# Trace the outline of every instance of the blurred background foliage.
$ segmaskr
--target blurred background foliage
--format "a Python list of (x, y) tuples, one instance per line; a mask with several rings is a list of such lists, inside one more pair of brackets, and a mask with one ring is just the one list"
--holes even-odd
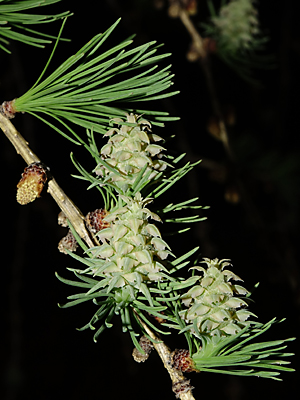
[[(299, 253), (299, 198), (300, 156), (298, 124), (298, 108), (300, 39), (295, 4), (292, 0), (265, 0), (257, 3), (261, 30), (270, 39), (265, 45), (265, 54), (274, 54), (277, 68), (252, 70), (258, 85), (244, 80), (215, 54), (211, 54), (210, 65), (218, 99), (227, 125), (231, 152), (229, 156), (220, 139), (205, 77), (199, 63), (188, 61), (191, 39), (180, 19), (170, 17), (171, 0), (108, 0), (80, 3), (65, 0), (53, 6), (53, 14), (69, 10), (76, 14), (67, 21), (64, 33), (73, 42), (59, 44), (51, 71), (95, 34), (106, 29), (121, 16), (122, 20), (109, 42), (114, 44), (136, 32), (135, 45), (151, 40), (165, 43), (163, 51), (172, 53), (172, 70), (175, 74), (174, 90), (180, 90), (180, 94), (157, 103), (152, 107), (182, 117), (180, 121), (167, 124), (164, 129), (158, 128), (157, 134), (165, 137), (176, 136), (166, 144), (171, 151), (188, 153), (186, 158), (193, 162), (201, 158), (202, 162), (188, 177), (160, 199), (163, 204), (198, 196), (200, 204), (211, 207), (202, 213), (209, 218), (192, 226), (192, 231), (177, 238), (167, 237), (174, 252), (182, 253), (199, 244), (202, 257), (231, 258), (236, 273), (244, 279), (246, 287), (250, 288), (259, 281), (260, 285), (253, 296), (252, 310), (262, 323), (275, 316), (288, 319), (264, 340), (296, 336), (299, 329), (300, 286)], [(69, 290), (55, 278), (54, 272), (64, 275), (66, 267), (71, 267), (75, 261), (57, 251), (57, 243), (67, 232), (57, 225), (58, 207), (46, 193), (38, 201), (23, 207), (15, 202), (16, 186), (25, 165), (3, 135), (1, 140), (2, 178), (2, 227), (3, 245), (1, 302), (3, 307), (1, 351), (1, 400), (32, 400), (97, 398), (129, 396), (133, 399), (174, 398), (168, 376), (155, 353), (143, 366), (132, 361), (130, 337), (121, 333), (118, 323), (94, 345), (90, 332), (77, 332), (78, 320), (84, 322), (94, 311), (92, 304), (61, 311), (56, 304), (65, 300)], [(85, 192), (85, 183), (71, 178), (70, 173), (77, 173), (68, 155), (73, 150), (76, 158), (88, 168), (90, 162), (84, 149), (69, 143), (38, 121), (27, 115), (19, 115), (13, 122), (45, 164), (49, 167), (61, 186), (84, 213), (102, 206), (98, 191)], [(270, 397), (275, 400), (293, 395), (298, 389), (296, 373), (283, 375), (283, 383), (210, 374), (191, 375), (195, 398), (209, 397), (233, 400)], [(1, 102), (21, 95), (31, 86), (43, 68), (51, 51), (51, 44), (44, 49), (35, 49), (19, 43), (11, 43), (12, 55), (1, 52), (0, 77)], [(201, 23), (208, 21), (210, 14), (205, 0), (185, 1), (186, 7), (197, 8), (191, 18), (199, 33), (203, 34)], [(43, 25), (43, 32), (53, 34), (58, 33), (60, 22)], [(180, 347), (181, 338), (167, 342), (173, 348)], [(297, 353), (298, 341), (290, 345), (289, 350)], [(292, 365), (297, 369), (299, 355), (292, 359)], [(161, 231), (173, 230), (166, 225)]]

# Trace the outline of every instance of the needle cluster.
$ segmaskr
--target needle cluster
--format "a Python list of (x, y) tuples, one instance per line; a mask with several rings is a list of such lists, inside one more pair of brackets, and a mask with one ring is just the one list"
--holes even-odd
[(13, 40), (37, 47), (44, 47), (46, 44), (51, 43), (51, 39), (55, 39), (55, 36), (48, 35), (30, 28), (31, 25), (41, 24), (55, 21), (71, 15), (69, 11), (56, 14), (48, 14), (50, 15), (28, 13), (27, 10), (35, 9), (62, 1), (60, 0), (21, 0), (17, 1), (9, 0), (0, 0), (0, 49), (10, 54), (10, 50), (6, 47), (9, 45), (9, 40)]

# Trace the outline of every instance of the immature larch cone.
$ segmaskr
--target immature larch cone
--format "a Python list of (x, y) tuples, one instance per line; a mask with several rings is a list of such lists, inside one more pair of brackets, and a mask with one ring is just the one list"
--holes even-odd
[[(254, 314), (246, 310), (247, 302), (238, 296), (245, 296), (248, 292), (246, 289), (239, 285), (231, 283), (230, 280), (242, 280), (232, 272), (224, 268), (231, 265), (227, 260), (220, 260), (216, 259), (212, 260), (205, 258), (203, 262), (207, 264), (207, 268), (199, 267), (192, 267), (195, 269), (203, 272), (203, 276), (199, 278), (199, 284), (194, 286), (185, 294), (181, 296), (183, 303), (189, 308), (180, 312), (181, 317), (189, 324), (191, 324), (191, 332), (197, 335), (206, 334), (212, 336), (223, 336), (234, 335), (242, 329), (248, 324), (247, 319)], [(195, 321), (198, 332), (194, 326)]]
[(225, 46), (234, 51), (243, 50), (251, 48), (255, 36), (260, 32), (258, 19), (257, 16), (257, 11), (253, 4), (255, 0), (232, 0), (221, 7), (219, 15), (213, 17), (212, 21), (219, 33), (221, 45)]
[(161, 152), (165, 149), (155, 143), (164, 139), (151, 133), (151, 125), (149, 121), (141, 119), (137, 115), (129, 114), (125, 123), (121, 118), (116, 118), (112, 121), (119, 124), (119, 128), (112, 128), (103, 136), (109, 136), (108, 143), (102, 147), (100, 153), (103, 159), (109, 166), (114, 168), (114, 172), (100, 163), (94, 171), (103, 178), (101, 185), (108, 183), (113, 184), (120, 188), (125, 193), (128, 188), (134, 183), (139, 174), (145, 166), (147, 166), (144, 175), (150, 172), (149, 179), (153, 179), (154, 176), (167, 167), (167, 163), (161, 159)]
[(157, 281), (163, 278), (162, 271), (168, 272), (161, 262), (163, 260), (167, 258), (170, 253), (167, 243), (161, 238), (161, 234), (156, 226), (148, 222), (148, 217), (160, 222), (160, 218), (144, 206), (152, 200), (150, 199), (142, 199), (139, 193), (133, 199), (126, 196), (120, 196), (126, 205), (111, 212), (103, 219), (111, 226), (100, 231), (97, 235), (102, 244), (93, 250), (94, 257), (100, 258), (104, 261), (99, 263), (99, 267), (94, 266), (91, 270), (95, 276), (106, 276), (108, 284), (112, 287), (117, 288), (129, 285), (139, 290), (144, 281)]

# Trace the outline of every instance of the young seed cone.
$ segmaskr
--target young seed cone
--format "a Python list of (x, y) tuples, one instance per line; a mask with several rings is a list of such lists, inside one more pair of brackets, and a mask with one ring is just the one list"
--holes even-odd
[(241, 279), (231, 271), (224, 268), (231, 265), (225, 260), (220, 260), (216, 259), (212, 260), (205, 258), (203, 262), (207, 264), (207, 268), (199, 267), (193, 267), (202, 272), (203, 276), (199, 278), (199, 284), (194, 286), (186, 293), (182, 297), (182, 301), (188, 308), (181, 312), (181, 317), (189, 324), (191, 324), (191, 333), (198, 334), (193, 327), (195, 323), (199, 333), (211, 336), (223, 336), (234, 335), (244, 328), (248, 323), (246, 321), (249, 317), (255, 315), (245, 309), (248, 304), (245, 300), (240, 297), (245, 295), (249, 292), (241, 286), (230, 282), (232, 280), (236, 281)]
[(143, 199), (139, 193), (133, 199), (126, 196), (120, 196), (126, 205), (111, 212), (102, 220), (111, 226), (100, 231), (97, 235), (102, 244), (94, 250), (96, 256), (104, 260), (104, 264), (93, 270), (95, 276), (107, 277), (107, 284), (117, 288), (129, 285), (136, 289), (140, 290), (142, 283), (146, 281), (158, 281), (163, 278), (162, 271), (167, 272), (166, 268), (162, 265), (161, 261), (167, 258), (170, 253), (169, 245), (163, 240), (157, 227), (153, 224), (148, 222), (148, 217), (160, 222), (159, 217), (144, 206), (152, 200), (150, 199)]
[(142, 169), (147, 165), (144, 175), (150, 171), (149, 179), (153, 179), (158, 172), (163, 170), (167, 167), (167, 163), (160, 158), (164, 148), (157, 144), (162, 138), (151, 133), (151, 125), (149, 121), (139, 118), (139, 116), (132, 114), (127, 114), (127, 119), (125, 123), (120, 117), (113, 120), (120, 127), (111, 129), (103, 136), (109, 136), (108, 143), (102, 147), (100, 153), (105, 162), (115, 169), (117, 172), (112, 171), (100, 164), (95, 170), (96, 174), (103, 177), (103, 184), (112, 183), (118, 187), (125, 193), (128, 188), (132, 186)]

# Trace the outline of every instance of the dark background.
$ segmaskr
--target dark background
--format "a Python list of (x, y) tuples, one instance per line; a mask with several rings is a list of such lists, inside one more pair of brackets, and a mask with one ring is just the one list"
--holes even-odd
[[(159, 109), (181, 117), (180, 121), (166, 124), (165, 130), (157, 129), (160, 136), (177, 135), (170, 145), (171, 150), (187, 153), (186, 160), (204, 159), (201, 164), (161, 200), (164, 204), (198, 195), (200, 204), (211, 206), (202, 215), (208, 218), (205, 222), (195, 224), (190, 233), (177, 239), (167, 238), (173, 250), (178, 256), (198, 244), (203, 257), (231, 258), (236, 273), (244, 279), (244, 286), (251, 288), (258, 280), (261, 284), (253, 296), (252, 310), (263, 323), (275, 316), (288, 319), (267, 333), (264, 340), (298, 336), (300, 303), (299, 280), (299, 177), (300, 167), (298, 110), (300, 41), (295, 1), (265, 0), (258, 6), (262, 29), (270, 36), (265, 53), (275, 55), (277, 68), (256, 70), (253, 75), (262, 84), (258, 86), (246, 83), (216, 57), (212, 58), (212, 71), (220, 102), (224, 109), (234, 110), (235, 123), (229, 130), (234, 162), (230, 161), (221, 143), (208, 132), (207, 124), (213, 113), (204, 76), (198, 63), (190, 63), (186, 59), (190, 38), (180, 20), (167, 17), (167, 0), (159, 10), (151, 0), (112, 0), (76, 2), (65, 0), (51, 10), (72, 10), (75, 14), (66, 24), (63, 36), (72, 38), (72, 43), (61, 43), (50, 67), (51, 71), (96, 34), (105, 30), (121, 15), (122, 21), (107, 43), (113, 45), (136, 32), (135, 44), (153, 40), (166, 44), (162, 50), (173, 53), (169, 60), (175, 74), (174, 87), (180, 94), (154, 105), (152, 109)], [(0, 147), (2, 164), (1, 187), (2, 206), (1, 225), (2, 229), (1, 292), (2, 315), (1, 322), (1, 399), (10, 400), (86, 399), (127, 397), (146, 400), (154, 398), (174, 399), (169, 378), (157, 355), (153, 354), (145, 364), (139, 365), (131, 357), (132, 346), (129, 336), (122, 334), (119, 322), (115, 319), (114, 328), (103, 333), (97, 344), (93, 343), (91, 331), (78, 332), (75, 328), (85, 325), (94, 311), (92, 303), (64, 310), (58, 308), (57, 303), (62, 302), (77, 289), (62, 284), (54, 276), (55, 271), (66, 277), (72, 277), (65, 269), (74, 265), (74, 261), (57, 251), (57, 243), (66, 232), (56, 222), (59, 209), (50, 196), (44, 193), (40, 200), (23, 207), (15, 201), (16, 187), (25, 164), (3, 135)], [(97, 191), (85, 192), (86, 184), (69, 176), (76, 171), (68, 156), (72, 150), (80, 162), (89, 167), (89, 160), (86, 153), (28, 115), (19, 115), (12, 122), (29, 142), (32, 149), (49, 167), (63, 189), (84, 212), (103, 206)], [(262, 399), (267, 395), (274, 400), (294, 396), (298, 389), (296, 373), (282, 373), (283, 382), (251, 378), (242, 378), (210, 374), (191, 374), (195, 398), (239, 400)], [(51, 45), (42, 50), (12, 43), (12, 56), (1, 52), (0, 75), (1, 102), (21, 95), (33, 84), (46, 62), (51, 50)], [(196, 25), (207, 18), (206, 1), (198, 1), (198, 14), (191, 18)], [(60, 24), (43, 25), (44, 32), (57, 32)], [(297, 342), (291, 342), (288, 350), (299, 354)], [(292, 358), (293, 367), (297, 368), (299, 355)], [(169, 345), (174, 349), (179, 343), (170, 340)]]

